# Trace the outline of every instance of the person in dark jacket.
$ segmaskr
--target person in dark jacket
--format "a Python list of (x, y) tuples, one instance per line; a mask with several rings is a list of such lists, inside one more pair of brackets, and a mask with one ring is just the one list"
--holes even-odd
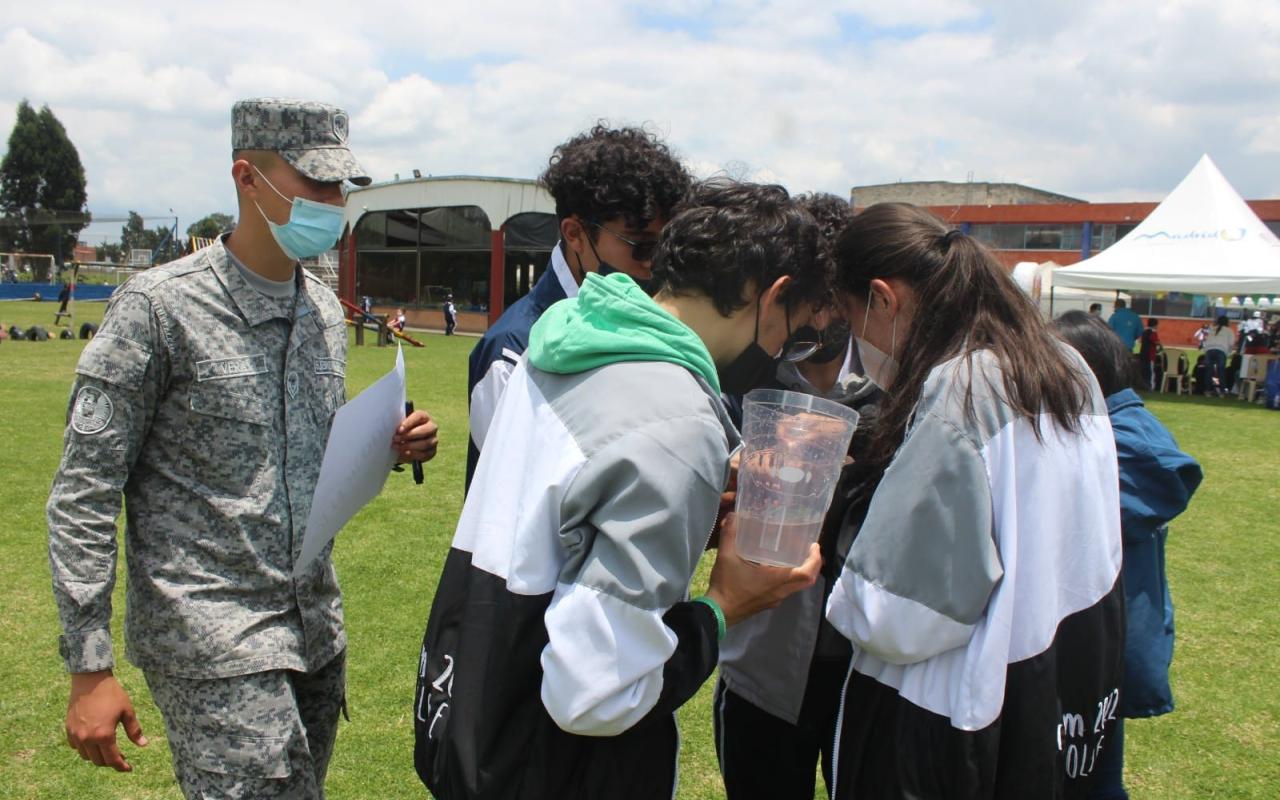
[(494, 414), (512, 372), (528, 345), (531, 327), (552, 304), (575, 296), (588, 273), (624, 272), (639, 282), (648, 281), (659, 232), (691, 188), (691, 177), (665, 144), (654, 135), (639, 128), (612, 129), (600, 124), (556, 147), (539, 182), (554, 199), (561, 238), (553, 248), (548, 268), (525, 296), (511, 305), (477, 343), (469, 358), (468, 385), (470, 436), (464, 486), (468, 491)]
[(1170, 433), (1145, 407), (1132, 388), (1132, 359), (1112, 331), (1081, 312), (1066, 312), (1054, 322), (1058, 334), (1084, 357), (1098, 380), (1106, 399), (1116, 443), (1119, 468), (1126, 616), (1125, 666), (1117, 724), (1096, 770), (1093, 800), (1123, 800), (1128, 797), (1123, 785), (1123, 719), (1157, 716), (1174, 710), (1169, 674), (1174, 642), (1173, 608), (1165, 572), (1165, 547), (1169, 521), (1184, 511), (1202, 479), (1200, 464), (1180, 449)]
[[(816, 330), (801, 335), (820, 340), (821, 347), (804, 361), (780, 364), (769, 387), (814, 395), (849, 406), (861, 415), (849, 451), (854, 461), (843, 470), (818, 540), (825, 565), (815, 585), (786, 599), (778, 608), (762, 613), (729, 630), (720, 650), (720, 674), (713, 710), (716, 750), (728, 800), (763, 797), (779, 800), (812, 800), (816, 787), (815, 764), (819, 764), (829, 790), (838, 703), (834, 702), (846, 675), (851, 654), (848, 641), (822, 618), (825, 602), (854, 535), (865, 514), (880, 469), (862, 460), (882, 392), (861, 370), (847, 320), (836, 313), (819, 334)], [(845, 199), (819, 193), (799, 196), (796, 201), (814, 217), (829, 248), (853, 216)], [(741, 427), (742, 397), (725, 398), (734, 423)]]
[(1143, 388), (1150, 391), (1157, 390), (1159, 382), (1162, 378), (1157, 365), (1159, 354), (1164, 351), (1158, 333), (1158, 319), (1153, 317), (1147, 319), (1147, 327), (1142, 331), (1138, 359), (1140, 366)]

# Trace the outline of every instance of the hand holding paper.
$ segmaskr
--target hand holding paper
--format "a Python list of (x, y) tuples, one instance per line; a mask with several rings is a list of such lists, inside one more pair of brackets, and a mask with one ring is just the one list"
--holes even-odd
[(315, 491), (301, 551), (294, 564), (293, 574), (297, 576), (328, 544), (351, 517), (380, 492), (397, 457), (397, 450), (387, 446), (397, 435), (404, 416), (405, 388), (405, 371), (402, 351), (398, 347), (395, 366), (392, 370), (338, 410), (334, 416)]

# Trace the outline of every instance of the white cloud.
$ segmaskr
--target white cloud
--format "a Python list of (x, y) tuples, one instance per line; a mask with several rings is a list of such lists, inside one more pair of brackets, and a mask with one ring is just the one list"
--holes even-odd
[(79, 148), (89, 177), (90, 207), (101, 213), (176, 211), (184, 226), (207, 212), (234, 210), (227, 174), (230, 104), (240, 97), (276, 94), (330, 100), (353, 112), (352, 145), (377, 179), (410, 172), (536, 176), (554, 145), (599, 119), (651, 125), (701, 176), (721, 171), (781, 182), (796, 191), (821, 190), (845, 194), (853, 184), (900, 180), (1013, 180), (1092, 199), (1145, 199), (1164, 194), (1207, 151), (1246, 197), (1280, 196), (1280, 127), (1274, 102), (1280, 95), (1280, 4), (1265, 0), (1160, 2), (927, 0), (810, 2), (750, 0), (530, 4), (496, 0), (465, 4), (315, 1), (301, 19), (296, 4), (229, 0), (213, 15), (200, 7), (124, 0), (108, 4), (53, 0), (0, 11), (0, 134), (10, 128), (18, 99), (51, 104)]

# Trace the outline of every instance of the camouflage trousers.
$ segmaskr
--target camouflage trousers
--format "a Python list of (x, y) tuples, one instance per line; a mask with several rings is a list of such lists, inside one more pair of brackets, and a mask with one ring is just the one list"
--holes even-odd
[(176, 776), (187, 800), (323, 800), (324, 780), (336, 736), (338, 719), (345, 702), (345, 651), (316, 672), (306, 673), (278, 670), (225, 678), (201, 680), (172, 677), (149, 671), (144, 677), (163, 716)]

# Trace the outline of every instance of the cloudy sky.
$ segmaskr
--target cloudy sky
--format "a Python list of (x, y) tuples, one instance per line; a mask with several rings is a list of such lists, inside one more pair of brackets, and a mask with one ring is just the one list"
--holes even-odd
[(1272, 0), (831, 0), (824, 2), (661, 0), (598, 2), (480, 0), (414, 3), (312, 1), (303, 3), (14, 0), (0, 10), (0, 133), (7, 137), (19, 99), (52, 106), (78, 147), (88, 175), (90, 209), (98, 215), (177, 213), (182, 227), (211, 211), (235, 212), (229, 177), (229, 106), (240, 97), (279, 95), (329, 100), (352, 112), (352, 146), (378, 181), (412, 172), (535, 177), (555, 144), (600, 119), (650, 125), (700, 174), (728, 173), (784, 183), (792, 191), (823, 190), (846, 196), (851, 185), (901, 180), (1016, 181), (1096, 201), (1161, 198), (1206, 151), (1246, 198), (1280, 197), (1280, 4)]

